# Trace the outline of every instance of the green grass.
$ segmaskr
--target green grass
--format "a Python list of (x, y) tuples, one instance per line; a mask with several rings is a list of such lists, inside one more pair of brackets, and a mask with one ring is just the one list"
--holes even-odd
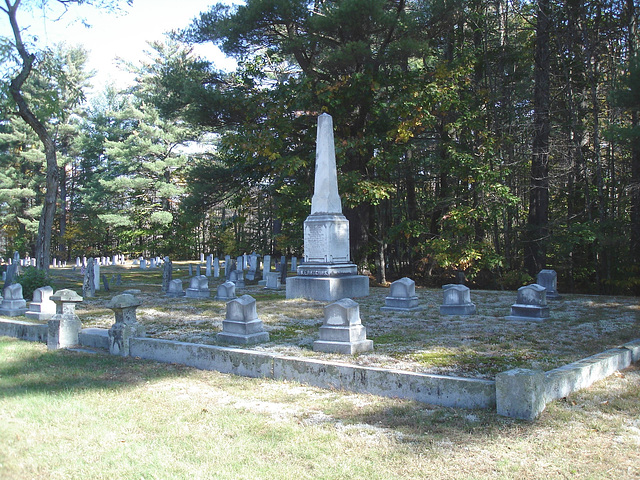
[(45, 346), (0, 337), (0, 476), (3, 480), (32, 479), (348, 479), (568, 478), (637, 478), (640, 472), (640, 372), (636, 369), (614, 376), (560, 402), (553, 402), (536, 422), (527, 423), (499, 417), (494, 412), (438, 408), (419, 403), (312, 388), (294, 383), (245, 378), (129, 358), (47, 350)]

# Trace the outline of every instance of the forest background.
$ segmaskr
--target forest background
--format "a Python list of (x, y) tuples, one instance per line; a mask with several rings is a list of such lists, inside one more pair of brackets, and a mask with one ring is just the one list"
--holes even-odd
[[(636, 56), (638, 11), (633, 0), (600, 1), (408, 0), (249, 0), (237, 6), (215, 5), (163, 41), (151, 44), (147, 61), (127, 66), (137, 74), (134, 86), (122, 91), (108, 87), (101, 96), (85, 99), (91, 80), (82, 48), (63, 44), (33, 52), (35, 62), (21, 93), (55, 142), (58, 181), (49, 255), (61, 260), (119, 253), (188, 259), (204, 253), (237, 255), (254, 251), (263, 254), (303, 254), (302, 224), (309, 212), (314, 169), (316, 116), (324, 111), (333, 115), (341, 197), (350, 226), (352, 260), (382, 283), (408, 274), (422, 285), (442, 285), (463, 271), (470, 285), (485, 288), (515, 288), (531, 281), (542, 267), (557, 270), (563, 291), (640, 294), (640, 66)], [(10, 87), (22, 64), (13, 38), (0, 39), (3, 73), (0, 95), (0, 253), (36, 254), (49, 171), (41, 140), (17, 114)], [(193, 52), (193, 44), (213, 42), (238, 61), (238, 70), (226, 74)]]

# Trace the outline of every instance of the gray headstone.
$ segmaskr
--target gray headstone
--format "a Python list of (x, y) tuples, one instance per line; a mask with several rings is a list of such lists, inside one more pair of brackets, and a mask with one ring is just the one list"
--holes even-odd
[(474, 315), (476, 312), (476, 306), (471, 302), (470, 295), (470, 289), (464, 285), (458, 284), (443, 285), (443, 303), (440, 307), (440, 313), (443, 315)]
[(507, 320), (534, 321), (542, 321), (546, 319), (550, 316), (546, 300), (546, 289), (538, 284), (532, 284), (518, 288), (517, 302), (511, 306), (511, 315), (506, 317)]
[(162, 292), (167, 293), (169, 290), (169, 285), (172, 279), (172, 263), (167, 255), (164, 259), (163, 268), (162, 288)]
[(366, 339), (366, 329), (361, 323), (359, 311), (359, 305), (353, 300), (345, 298), (324, 307), (324, 319), (323, 326), (320, 327), (320, 336), (319, 340), (315, 341), (313, 347), (314, 351), (330, 353), (339, 353), (351, 355), (373, 350), (373, 342)]
[(557, 291), (557, 274), (555, 270), (544, 269), (539, 272), (537, 276), (537, 283), (547, 289), (546, 296), (547, 300), (555, 300), (561, 298)]
[(87, 266), (85, 270), (84, 276), (83, 287), (83, 297), (92, 298), (95, 296), (95, 284), (94, 261), (93, 257), (87, 260)]
[(381, 307), (381, 310), (390, 311), (413, 311), (423, 309), (418, 304), (418, 298), (415, 293), (415, 282), (411, 279), (405, 277), (396, 281), (391, 284), (389, 296), (385, 297), (385, 306)]
[(256, 300), (248, 295), (243, 295), (241, 298), (231, 300), (227, 304), (226, 318), (222, 321), (223, 331), (217, 334), (217, 339), (222, 342), (234, 344), (254, 344), (269, 341), (269, 334), (264, 329), (263, 323), (258, 317), (256, 309)]

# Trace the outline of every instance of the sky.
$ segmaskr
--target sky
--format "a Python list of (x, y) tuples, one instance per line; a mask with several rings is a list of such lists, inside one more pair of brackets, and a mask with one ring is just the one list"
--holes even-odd
[[(165, 32), (186, 27), (200, 13), (219, 0), (134, 0), (133, 6), (127, 7), (123, 0), (123, 13), (109, 13), (93, 7), (73, 6), (58, 20), (56, 13), (51, 12), (45, 17), (42, 10), (35, 9), (31, 11), (23, 8), (18, 12), (18, 22), (22, 29), (26, 29), (25, 41), (37, 36), (37, 47), (42, 48), (63, 42), (72, 45), (83, 45), (89, 51), (88, 69), (96, 72), (93, 82), (96, 91), (102, 91), (105, 85), (112, 83), (119, 87), (126, 87), (133, 80), (132, 76), (118, 67), (118, 59), (136, 63), (145, 57), (144, 52), (149, 49), (147, 41), (162, 40)], [(196, 53), (214, 63), (217, 69), (229, 71), (235, 69), (235, 62), (223, 55), (218, 48), (212, 45), (197, 46)], [(0, 35), (7, 37), (12, 36), (7, 17), (4, 12), (0, 12)], [(85, 19), (92, 26), (88, 29), (79, 19)]]

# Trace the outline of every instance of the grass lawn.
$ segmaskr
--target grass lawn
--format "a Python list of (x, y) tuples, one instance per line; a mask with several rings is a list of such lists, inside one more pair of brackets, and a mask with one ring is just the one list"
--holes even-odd
[(0, 476), (3, 480), (42, 479), (366, 479), (417, 478), (425, 479), (542, 478), (640, 478), (640, 370), (634, 367), (595, 384), (591, 388), (549, 405), (537, 421), (529, 423), (503, 418), (490, 411), (446, 409), (413, 402), (317, 389), (293, 383), (239, 377), (135, 359), (64, 351), (49, 352), (44, 345), (0, 337)]

